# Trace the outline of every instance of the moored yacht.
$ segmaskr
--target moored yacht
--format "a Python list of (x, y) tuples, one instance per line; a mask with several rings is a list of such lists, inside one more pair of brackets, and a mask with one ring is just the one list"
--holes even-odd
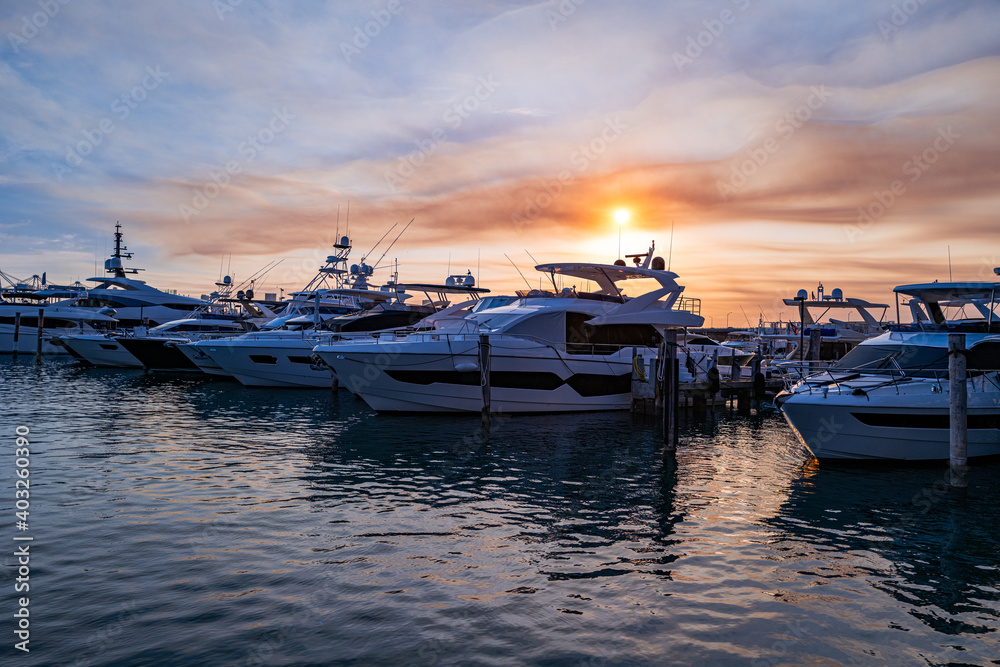
[(114, 330), (118, 323), (112, 311), (74, 306), (72, 300), (52, 303), (52, 292), (20, 290), (15, 287), (0, 296), (0, 353), (11, 353), (15, 351), (15, 335), (17, 340), (16, 353), (33, 354), (38, 351), (38, 336), (40, 323), (42, 336), (41, 354), (68, 355), (68, 350), (57, 342), (64, 335), (101, 335), (105, 332)]
[[(405, 335), (335, 342), (315, 347), (315, 353), (335, 371), (341, 383), (378, 411), (431, 412), (478, 412), (482, 409), (481, 336), (488, 342), (492, 410), (499, 412), (548, 412), (627, 409), (631, 406), (631, 379), (634, 347), (656, 347), (664, 329), (703, 325), (703, 317), (679, 308), (683, 289), (650, 249), (642, 266), (566, 263), (537, 265), (535, 269), (550, 276), (554, 291), (532, 290), (519, 293), (520, 298), (511, 304), (472, 313), (463, 318), (444, 318), (434, 323), (434, 328)], [(642, 278), (655, 280), (659, 287), (634, 298), (626, 297), (618, 283)], [(591, 293), (557, 285), (556, 277), (595, 281), (599, 289)]]
[[(283, 330), (250, 333), (225, 341), (210, 341), (186, 347), (185, 352), (201, 351), (223, 371), (248, 386), (327, 388), (333, 386), (334, 376), (329, 366), (317, 362), (311, 351), (317, 344), (371, 334), (409, 329), (434, 313), (450, 315), (473, 306), (482, 294), (490, 290), (474, 287), (474, 280), (466, 283), (440, 285), (391, 283), (378, 290), (347, 288), (330, 291), (337, 296), (357, 299), (359, 306), (355, 312), (328, 318), (315, 322), (307, 315), (287, 322)], [(407, 291), (423, 291), (428, 297), (419, 304), (405, 303), (410, 297)], [(461, 295), (463, 299), (460, 304), (451, 305), (448, 296)]]
[(777, 400), (786, 418), (803, 444), (819, 459), (861, 460), (940, 461), (949, 459), (949, 426), (948, 333), (966, 334), (968, 417), (968, 458), (1000, 455), (1000, 331), (996, 311), (1000, 283), (971, 283), (929, 283), (895, 287), (898, 308), (899, 295), (907, 295), (914, 322), (863, 341), (828, 370), (808, 377), (780, 395)]
[[(132, 254), (122, 242), (121, 224), (116, 224), (114, 254), (104, 262), (107, 276), (87, 279), (98, 284), (73, 299), (73, 305), (111, 313), (118, 321), (120, 327), (128, 327), (140, 333), (151, 327), (191, 316), (193, 312), (208, 307), (211, 303), (201, 299), (173, 294), (155, 288), (140, 280), (128, 276), (143, 269), (125, 267), (123, 260), (132, 258)], [(113, 338), (119, 333), (110, 335), (92, 334), (73, 334), (61, 336), (58, 340), (72, 355), (85, 362), (99, 366), (142, 368), (142, 363)]]

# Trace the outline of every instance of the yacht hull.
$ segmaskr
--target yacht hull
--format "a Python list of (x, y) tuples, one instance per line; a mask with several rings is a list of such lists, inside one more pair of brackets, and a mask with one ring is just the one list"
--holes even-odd
[(142, 363), (119, 343), (113, 338), (102, 335), (75, 335), (61, 337), (60, 342), (70, 349), (74, 356), (92, 365), (103, 367), (113, 367), (142, 368)]
[[(815, 394), (793, 395), (782, 403), (782, 411), (800, 441), (819, 459), (870, 461), (947, 461), (950, 456), (949, 406), (947, 393), (933, 393), (925, 386), (926, 395), (901, 394), (904, 405), (894, 405), (873, 395), (869, 401), (865, 397)], [(994, 394), (977, 393), (970, 388), (968, 396), (968, 458), (1000, 456), (1000, 415)]]
[(187, 339), (169, 338), (123, 338), (115, 339), (147, 369), (156, 370), (179, 371), (199, 371), (199, 367), (177, 348), (178, 343), (187, 342)]
[[(22, 354), (37, 354), (37, 329), (33, 327), (22, 327), (18, 331), (17, 353)], [(58, 337), (59, 333), (47, 333), (43, 331), (42, 350), (42, 355), (69, 355), (69, 350), (52, 341)], [(14, 329), (13, 325), (0, 324), (0, 353), (14, 353)]]
[[(314, 350), (324, 362), (333, 367), (342, 386), (357, 394), (373, 409), (380, 412), (481, 412), (483, 405), (483, 395), (478, 367), (478, 342), (472, 339), (399, 344), (390, 343), (354, 343), (319, 346)], [(494, 345), (491, 352), (491, 411), (498, 413), (516, 413), (626, 410), (631, 408), (631, 348), (607, 356), (571, 355), (525, 340), (507, 339), (502, 346)]]
[(200, 370), (206, 374), (224, 377), (231, 377), (231, 375), (227, 372), (210, 357), (205, 351), (205, 347), (190, 343), (177, 343), (177, 349), (188, 358), (188, 360)]
[(312, 348), (315, 343), (301, 338), (268, 340), (262, 338), (257, 340), (237, 339), (196, 346), (212, 359), (217, 366), (246, 386), (259, 387), (276, 387), (329, 389), (333, 388), (334, 374), (327, 368), (318, 366), (312, 358)]

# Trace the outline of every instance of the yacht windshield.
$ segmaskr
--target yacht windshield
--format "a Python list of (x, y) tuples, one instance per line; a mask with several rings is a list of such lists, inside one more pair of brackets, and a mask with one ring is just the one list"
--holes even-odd
[(511, 323), (524, 317), (524, 313), (496, 313), (489, 311), (485, 311), (481, 313), (475, 313), (469, 316), (470, 319), (478, 323), (480, 327), (494, 332), (501, 330)]
[(922, 374), (933, 375), (935, 371), (947, 371), (948, 361), (946, 349), (935, 347), (897, 344), (899, 345), (858, 345), (831, 367), (835, 369), (859, 370), (868, 373), (890, 373), (902, 371), (909, 375)]

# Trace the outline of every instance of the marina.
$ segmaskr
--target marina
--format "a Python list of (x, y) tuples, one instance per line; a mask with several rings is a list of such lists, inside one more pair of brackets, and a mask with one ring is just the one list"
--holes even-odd
[(579, 667), (1000, 666), (1000, 256), (995, 252), (1000, 184), (1000, 4), (994, 0), (886, 0), (815, 3), (768, 0), (515, 0), (316, 2), (231, 0), (122, 3), (0, 2), (5, 45), (0, 64), (0, 539), (5, 541), (0, 607), (2, 667), (329, 667)]
[[(48, 556), (45, 600), (33, 608), (41, 629), (64, 637), (45, 662), (86, 658), (86, 664), (185, 664), (196, 661), (266, 664), (448, 663), (458, 643), (467, 662), (661, 664), (663, 653), (684, 664), (781, 664), (787, 659), (847, 664), (867, 660), (985, 663), (996, 655), (992, 634), (1000, 625), (1000, 568), (996, 561), (1000, 452), (995, 283), (937, 283), (896, 287), (914, 321), (907, 325), (876, 319), (867, 311), (888, 306), (834, 294), (809, 301), (799, 292), (800, 322), (736, 331), (738, 345), (725, 346), (707, 335), (700, 307), (651, 248), (633, 262), (539, 264), (553, 287), (498, 296), (457, 274), (442, 285), (389, 281), (379, 289), (366, 284), (373, 271), (346, 265), (350, 242), (344, 237), (315, 280), (333, 275), (336, 284), (291, 292), (288, 303), (231, 297), (231, 281), (191, 318), (121, 329), (105, 302), (90, 307), (112, 321), (107, 334), (65, 335), (136, 353), (132, 365), (58, 353), (63, 335), (49, 332), (53, 354), (0, 354), (0, 395), (35, 467), (31, 524), (48, 526), (31, 547), (36, 560)], [(807, 307), (861, 312), (857, 322), (807, 317)], [(69, 603), (83, 588), (102, 590), (119, 605)], [(159, 629), (167, 618), (174, 633), (192, 630), (211, 638), (178, 644)], [(595, 284), (592, 292), (560, 287), (556, 275)], [(652, 281), (654, 288), (627, 297), (618, 283)], [(726, 640), (701, 638), (697, 626), (727, 627)], [(837, 467), (836, 460), (882, 462), (882, 467)], [(922, 550), (947, 544), (934, 567)], [(874, 629), (864, 617), (869, 607), (884, 620)], [(236, 303), (247, 315), (211, 314)], [(374, 639), (387, 632), (396, 639), (389, 650)], [(424, 294), (423, 307), (405, 305), (415, 291)], [(958, 367), (952, 348), (970, 346)], [(866, 637), (845, 646), (836, 633)]]

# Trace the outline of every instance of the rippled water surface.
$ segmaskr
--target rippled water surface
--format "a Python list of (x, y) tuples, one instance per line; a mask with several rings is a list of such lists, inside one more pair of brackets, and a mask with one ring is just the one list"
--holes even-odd
[[(781, 664), (1000, 664), (1000, 465), (974, 466), (967, 494), (946, 489), (944, 468), (880, 469), (815, 466), (779, 417), (729, 415), (684, 423), (675, 466), (661, 461), (655, 424), (623, 414), (497, 418), (486, 436), (477, 417), (377, 416), (346, 392), (250, 389), (215, 379), (78, 368), (68, 361), (0, 358), (0, 405), (3, 411), (2, 535), (31, 535), (31, 654), (13, 650), (15, 557), (5, 555), (7, 579), (0, 597), (4, 664), (546, 665)], [(30, 531), (14, 529), (14, 428), (29, 426), (32, 445)]]

